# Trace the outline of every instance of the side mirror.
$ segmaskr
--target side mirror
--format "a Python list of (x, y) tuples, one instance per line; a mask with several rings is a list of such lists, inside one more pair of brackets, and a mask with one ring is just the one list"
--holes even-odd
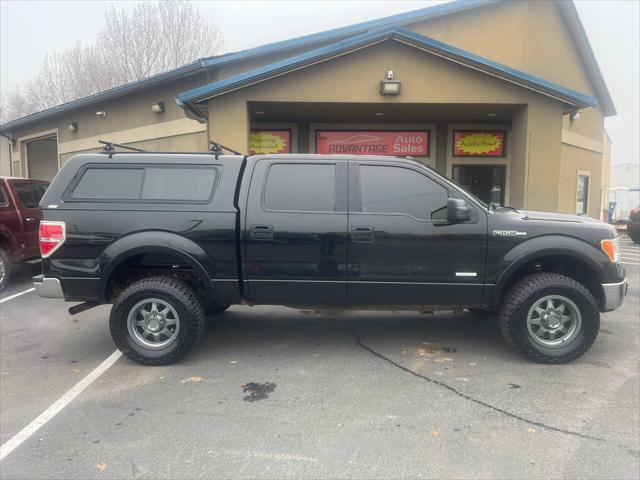
[(447, 198), (447, 221), (450, 223), (457, 223), (471, 220), (471, 208), (467, 205), (465, 201), (461, 199), (451, 198)]

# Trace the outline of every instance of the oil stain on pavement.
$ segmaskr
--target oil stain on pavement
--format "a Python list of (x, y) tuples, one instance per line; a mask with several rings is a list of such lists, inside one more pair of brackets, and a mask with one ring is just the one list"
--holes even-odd
[(243, 398), (244, 401), (253, 402), (260, 400), (268, 399), (270, 393), (274, 391), (277, 385), (274, 383), (261, 383), (250, 382), (243, 385), (243, 392), (247, 394)]

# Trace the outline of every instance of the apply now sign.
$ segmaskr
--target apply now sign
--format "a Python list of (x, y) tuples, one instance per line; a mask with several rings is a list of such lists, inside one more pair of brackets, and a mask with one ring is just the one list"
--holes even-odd
[(317, 131), (316, 136), (316, 152), (320, 154), (342, 154), (403, 156), (408, 155), (424, 157), (429, 157), (429, 131)]

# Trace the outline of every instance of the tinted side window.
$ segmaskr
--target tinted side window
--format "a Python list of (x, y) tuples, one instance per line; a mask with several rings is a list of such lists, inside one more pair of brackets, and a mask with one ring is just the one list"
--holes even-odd
[(336, 195), (335, 164), (272, 164), (268, 173), (264, 196), (265, 207), (271, 210), (298, 211), (336, 211)]
[(155, 201), (205, 201), (210, 198), (217, 178), (217, 169), (208, 167), (162, 167), (151, 166), (136, 168), (87, 168), (71, 195), (75, 199), (134, 200), (142, 201), (146, 200)]
[(377, 166), (361, 165), (359, 170), (360, 174), (361, 202), (363, 212), (378, 213), (397, 213), (409, 215), (418, 219), (433, 220), (445, 218), (448, 193), (446, 189), (427, 177), (415, 171), (405, 168), (389, 166)]
[(139, 199), (140, 195), (144, 171), (142, 168), (137, 169), (129, 168), (125, 169), (113, 168), (90, 168), (85, 171), (83, 176), (76, 186), (72, 194), (72, 198), (99, 199)]
[(152, 168), (147, 168), (143, 183), (142, 196), (142, 200), (159, 200), (163, 199), (170, 200), (204, 201), (210, 198), (217, 176), (217, 171), (212, 168), (166, 168), (154, 167)]
[(8, 204), (8, 200), (6, 195), (2, 186), (0, 186), (0, 206), (6, 205)]
[(46, 190), (47, 186), (46, 184), (32, 183), (21, 182), (17, 183), (14, 183), (14, 188), (22, 204), (26, 208), (39, 208), (39, 203)]

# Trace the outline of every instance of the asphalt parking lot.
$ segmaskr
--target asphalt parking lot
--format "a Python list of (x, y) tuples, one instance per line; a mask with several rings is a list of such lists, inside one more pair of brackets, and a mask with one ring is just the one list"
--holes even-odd
[[(120, 357), (88, 386), (81, 382), (115, 352), (107, 325), (108, 307), (99, 307), (71, 317), (63, 301), (40, 299), (29, 288), (32, 267), (21, 267), (0, 300), (0, 443), (15, 446), (0, 462), (0, 478), (459, 478), (638, 478), (640, 474), (639, 390), (640, 248), (623, 239), (623, 258), (630, 286), (624, 307), (603, 316), (599, 340), (585, 356), (570, 365), (550, 366), (532, 364), (507, 348), (494, 321), (479, 320), (469, 313), (425, 315), (405, 312), (315, 312), (276, 307), (234, 307), (208, 325), (203, 341), (179, 364), (166, 367), (142, 367)], [(44, 412), (49, 412), (38, 431), (22, 430)], [(78, 395), (69, 400), (69, 390)]]

